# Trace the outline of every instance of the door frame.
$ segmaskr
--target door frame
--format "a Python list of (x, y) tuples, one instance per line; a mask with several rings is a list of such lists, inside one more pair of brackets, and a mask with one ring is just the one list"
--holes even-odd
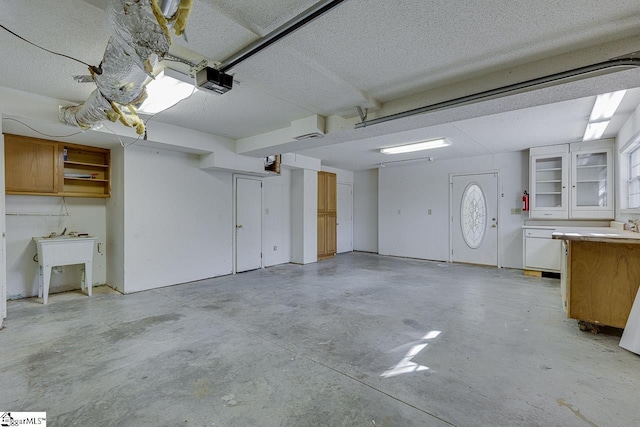
[(500, 215), (502, 199), (504, 196), (501, 170), (485, 170), (487, 171), (472, 172), (450, 173), (449, 176), (449, 245), (448, 256), (448, 262), (453, 263), (453, 257), (452, 253), (453, 245), (453, 212), (454, 208), (453, 191), (453, 181), (454, 177), (480, 175), (496, 174), (497, 178), (497, 204), (496, 208), (497, 236), (497, 268), (502, 268), (502, 254), (501, 247), (502, 243), (501, 224), (501, 217)]
[[(260, 226), (261, 230), (260, 237), (260, 241), (261, 253), (264, 253), (264, 217), (263, 213), (264, 201), (264, 190), (262, 177), (242, 174), (233, 174), (232, 183), (232, 219), (231, 223), (232, 237), (232, 274), (237, 274), (237, 237), (236, 233), (237, 231), (236, 227), (237, 223), (237, 179), (251, 179), (261, 182), (260, 217)], [(260, 269), (264, 268), (264, 258), (262, 255), (260, 263)]]

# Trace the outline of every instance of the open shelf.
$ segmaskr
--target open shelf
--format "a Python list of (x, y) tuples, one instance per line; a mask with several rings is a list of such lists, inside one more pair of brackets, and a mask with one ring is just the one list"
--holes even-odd
[(88, 197), (110, 197), (110, 151), (99, 148), (64, 143), (61, 148), (63, 172), (61, 181), (62, 193), (69, 196)]
[(105, 179), (84, 178), (72, 177), (64, 177), (65, 180), (72, 180), (83, 181), (102, 182), (109, 182), (109, 180)]
[(84, 166), (95, 167), (108, 168), (111, 166), (108, 164), (98, 164), (81, 162), (65, 160), (64, 163), (66, 165), (71, 165)]

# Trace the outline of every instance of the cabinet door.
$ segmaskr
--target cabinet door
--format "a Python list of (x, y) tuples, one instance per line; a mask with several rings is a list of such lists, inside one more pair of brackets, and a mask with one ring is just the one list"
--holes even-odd
[(327, 255), (327, 214), (318, 214), (317, 219), (317, 257), (319, 258), (323, 257)]
[(59, 164), (58, 143), (43, 140), (12, 135), (5, 135), (5, 165), (6, 193), (57, 193), (59, 184), (59, 177), (58, 170)]
[(525, 237), (525, 268), (530, 268), (536, 270), (555, 272), (560, 272), (561, 268), (561, 248), (562, 244), (560, 240), (553, 240), (549, 238), (541, 238)]
[(610, 219), (614, 218), (613, 164), (613, 149), (607, 148), (592, 150), (571, 152), (571, 209), (570, 214), (571, 218), (595, 218)]
[(337, 217), (335, 213), (331, 213), (326, 215), (326, 227), (327, 231), (326, 240), (326, 254), (329, 256), (333, 256), (337, 251)]
[(335, 213), (337, 210), (337, 175), (332, 173), (328, 173), (326, 177), (327, 193), (327, 211)]
[(534, 155), (530, 157), (530, 171), (531, 175), (530, 180), (531, 191), (530, 198), (530, 218), (551, 218), (568, 219), (568, 153), (558, 153), (556, 154)]
[(318, 172), (318, 206), (317, 208), (318, 212), (327, 212), (327, 174), (324, 172)]

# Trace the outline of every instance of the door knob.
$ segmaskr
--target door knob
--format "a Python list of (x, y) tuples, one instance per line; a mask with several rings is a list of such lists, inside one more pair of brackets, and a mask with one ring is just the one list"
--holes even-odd
[(498, 226), (496, 224), (492, 224), (491, 226), (492, 228), (496, 228)]
[(242, 224), (238, 224), (237, 223), (236, 228), (241, 229), (239, 228), (243, 228), (243, 225)]

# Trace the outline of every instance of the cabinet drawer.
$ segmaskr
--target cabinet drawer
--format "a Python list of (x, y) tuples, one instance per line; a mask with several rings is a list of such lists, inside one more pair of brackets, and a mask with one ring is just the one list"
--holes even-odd
[(552, 229), (525, 229), (525, 237), (542, 238), (552, 239), (552, 233), (555, 231)]

